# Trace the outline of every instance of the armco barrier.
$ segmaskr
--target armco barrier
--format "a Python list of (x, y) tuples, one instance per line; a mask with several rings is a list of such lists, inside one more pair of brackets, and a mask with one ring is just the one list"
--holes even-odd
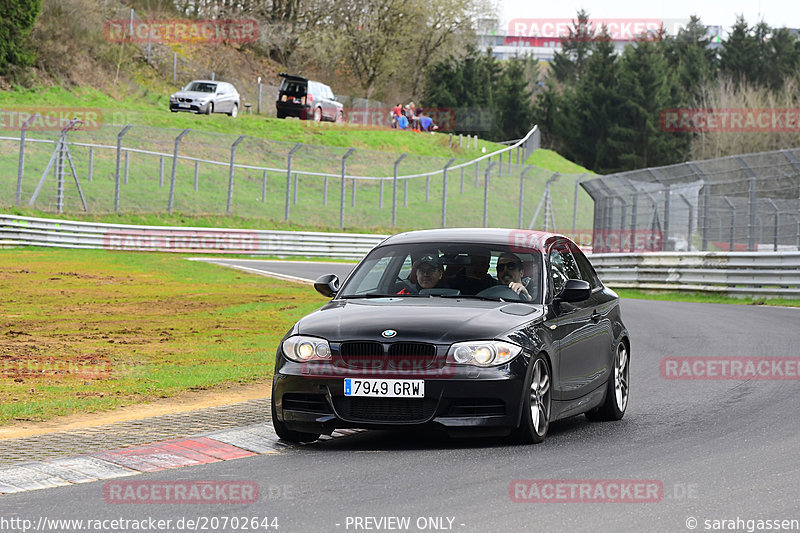
[[(0, 246), (39, 246), (120, 250), (320, 257), (359, 259), (384, 239), (385, 235), (202, 228), (119, 225), (0, 215)], [(589, 256), (604, 283), (614, 288), (711, 292), (735, 296), (800, 297), (800, 252), (656, 252), (639, 254), (613, 253), (595, 254)]]
[(613, 253), (593, 254), (590, 258), (603, 282), (612, 287), (651, 290), (670, 290), (718, 293), (733, 296), (756, 296), (794, 298), (800, 298), (800, 252), (658, 252), (638, 254)]
[(121, 250), (262, 255), (322, 257), (360, 259), (387, 236), (381, 235), (229, 229), (146, 226), (94, 223), (0, 215), (0, 246), (37, 246)]

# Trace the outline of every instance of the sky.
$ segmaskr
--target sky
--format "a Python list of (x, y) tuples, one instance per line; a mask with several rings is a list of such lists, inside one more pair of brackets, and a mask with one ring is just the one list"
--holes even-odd
[(773, 27), (787, 26), (793, 28), (800, 28), (800, 3), (796, 0), (636, 0), (563, 0), (558, 1), (526, 0), (498, 0), (500, 9), (503, 27), (506, 28), (509, 21), (515, 18), (575, 18), (577, 11), (583, 7), (592, 17), (603, 18), (686, 19), (693, 15), (699, 16), (705, 25), (721, 25), (726, 33), (734, 23), (738, 14), (743, 14), (747, 22), (751, 25), (762, 19)]

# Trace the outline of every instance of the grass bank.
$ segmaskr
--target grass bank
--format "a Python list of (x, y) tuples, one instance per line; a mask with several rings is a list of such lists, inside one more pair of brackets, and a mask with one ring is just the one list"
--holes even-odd
[(203, 263), (186, 261), (181, 255), (74, 250), (0, 249), (0, 290), (5, 296), (0, 303), (0, 424), (46, 420), (59, 415), (81, 412), (93, 412), (173, 396), (187, 390), (213, 389), (224, 384), (266, 382), (271, 378), (277, 342), (295, 321), (326, 301), (309, 287), (243, 273)]

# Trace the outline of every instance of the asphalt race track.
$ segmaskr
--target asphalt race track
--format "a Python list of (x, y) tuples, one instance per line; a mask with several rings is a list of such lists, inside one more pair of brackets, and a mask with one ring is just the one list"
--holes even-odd
[[(758, 520), (776, 530), (780, 520), (800, 520), (800, 379), (676, 380), (663, 378), (659, 366), (664, 357), (797, 357), (800, 351), (800, 309), (624, 300), (622, 316), (631, 333), (631, 398), (625, 418), (617, 423), (589, 423), (583, 415), (553, 424), (543, 445), (516, 446), (499, 439), (452, 440), (439, 435), (370, 432), (242, 459), (125, 478), (137, 481), (182, 480), (247, 480), (259, 484), (259, 501), (242, 505), (111, 504), (105, 501), (102, 482), (0, 496), (0, 520), (15, 517), (37, 521), (40, 517), (86, 519), (173, 519), (171, 531), (186, 531), (175, 527), (177, 518), (277, 517), (280, 532), (409, 531), (502, 532), (619, 531), (758, 531)], [(513, 502), (515, 480), (539, 480), (537, 487), (568, 487), (582, 480), (594, 488), (653, 483), (662, 488), (656, 501), (569, 503), (550, 495), (546, 502)], [(304, 264), (246, 261), (241, 265), (311, 279), (328, 272), (346, 273), (350, 264)], [(232, 527), (212, 529), (209, 520), (206, 531), (241, 531)], [(21, 530), (0, 527), (3, 532)]]

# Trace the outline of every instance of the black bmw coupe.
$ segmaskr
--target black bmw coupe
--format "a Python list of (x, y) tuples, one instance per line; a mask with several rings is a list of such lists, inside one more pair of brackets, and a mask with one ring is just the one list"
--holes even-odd
[(575, 243), (561, 235), (513, 229), (446, 229), (408, 232), (392, 236), (373, 249), (341, 284), (335, 275), (321, 276), (314, 288), (332, 301), (297, 322), (278, 346), (272, 393), (272, 421), (279, 437), (290, 442), (309, 442), (338, 428), (394, 429), (441, 428), (454, 435), (491, 434), (512, 436), (521, 443), (539, 443), (545, 438), (551, 421), (584, 413), (590, 420), (618, 420), (623, 417), (629, 398), (629, 335), (621, 319), (618, 295), (603, 285), (587, 258)]

